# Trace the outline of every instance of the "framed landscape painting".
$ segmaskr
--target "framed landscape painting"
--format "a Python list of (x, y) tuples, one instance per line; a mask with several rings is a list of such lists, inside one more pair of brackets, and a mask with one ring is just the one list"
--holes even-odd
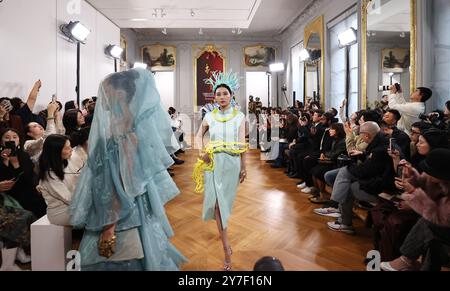
[(276, 56), (276, 49), (272, 47), (261, 45), (255, 46), (249, 46), (244, 48), (244, 62), (247, 67), (268, 67), (270, 64), (275, 62)]
[(168, 71), (176, 69), (176, 47), (174, 46), (163, 45), (159, 44), (149, 45), (141, 47), (141, 58), (143, 63), (147, 64), (151, 71)]

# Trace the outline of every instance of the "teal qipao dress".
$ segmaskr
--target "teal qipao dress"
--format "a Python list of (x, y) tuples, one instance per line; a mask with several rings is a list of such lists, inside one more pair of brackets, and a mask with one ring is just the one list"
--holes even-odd
[[(72, 225), (86, 228), (80, 247), (82, 270), (178, 270), (180, 265), (185, 259), (168, 240), (173, 234), (163, 206), (180, 192), (166, 170), (174, 163), (169, 154), (179, 149), (171, 128), (168, 114), (163, 110), (153, 76), (146, 70), (134, 69), (110, 75), (101, 83), (89, 140), (89, 153), (88, 162), (79, 179), (75, 195), (71, 205), (71, 219)], [(99, 256), (98, 245), (100, 235), (104, 227), (116, 223), (116, 250), (113, 256), (109, 258)]]
[[(203, 220), (211, 220), (215, 219), (215, 208), (217, 203), (220, 210), (221, 220), (223, 229), (227, 228), (229, 218), (231, 214), (239, 183), (241, 167), (241, 158), (239, 154), (233, 154), (225, 152), (214, 153), (214, 167), (213, 171), (205, 171), (204, 182), (204, 189)], [(208, 126), (209, 140), (203, 141), (201, 146), (207, 146), (209, 142), (235, 142), (245, 144), (245, 116), (242, 112), (238, 112), (233, 118), (235, 108), (231, 107), (224, 112), (219, 110), (216, 115), (212, 112), (207, 113), (203, 121), (203, 126)], [(232, 118), (225, 122), (220, 121)], [(200, 137), (201, 140), (205, 138)]]

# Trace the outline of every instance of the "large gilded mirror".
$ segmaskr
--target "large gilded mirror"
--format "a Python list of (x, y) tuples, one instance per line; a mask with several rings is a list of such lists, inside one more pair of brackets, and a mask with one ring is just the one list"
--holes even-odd
[(309, 55), (309, 57), (304, 60), (305, 67), (304, 82), (304, 91), (305, 101), (309, 99), (314, 101), (318, 101), (323, 104), (325, 103), (324, 92), (324, 27), (323, 16), (320, 16), (308, 25), (305, 27), (304, 46)]
[(415, 63), (416, 55), (416, 19), (415, 14), (416, 0), (362, 0), (362, 85), (361, 104), (363, 108), (374, 107), (378, 105), (384, 96), (389, 94), (388, 87), (397, 83), (401, 85), (405, 98), (409, 97), (411, 92), (415, 91), (416, 75)]

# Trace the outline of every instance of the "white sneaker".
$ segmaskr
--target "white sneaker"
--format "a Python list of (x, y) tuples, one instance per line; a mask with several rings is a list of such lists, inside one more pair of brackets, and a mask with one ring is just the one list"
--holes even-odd
[(23, 264), (26, 264), (31, 262), (31, 257), (27, 255), (26, 255), (25, 251), (21, 248), (18, 248), (18, 250), (16, 256), (16, 260)]
[(314, 209), (314, 213), (323, 216), (337, 218), (341, 217), (341, 215), (339, 209), (334, 208), (330, 207), (331, 208), (322, 208)]
[(309, 187), (306, 187), (304, 188), (300, 191), (306, 194), (310, 194), (312, 191), (313, 190)]
[(306, 188), (306, 183), (304, 183), (297, 185), (298, 190), (299, 189), (303, 189)]
[(336, 221), (337, 222), (328, 222), (327, 224), (328, 228), (334, 231), (341, 232), (348, 234), (355, 234), (355, 231), (353, 227), (342, 224), (340, 222)]

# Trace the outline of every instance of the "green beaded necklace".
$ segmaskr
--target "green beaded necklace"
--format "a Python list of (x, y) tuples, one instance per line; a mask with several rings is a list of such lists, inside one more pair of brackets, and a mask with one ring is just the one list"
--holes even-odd
[(217, 116), (219, 109), (215, 108), (212, 112), (213, 117), (216, 121), (224, 123), (232, 119), (238, 115), (238, 110), (235, 108), (233, 108), (233, 111), (231, 115), (232, 116), (226, 117), (221, 118)]

